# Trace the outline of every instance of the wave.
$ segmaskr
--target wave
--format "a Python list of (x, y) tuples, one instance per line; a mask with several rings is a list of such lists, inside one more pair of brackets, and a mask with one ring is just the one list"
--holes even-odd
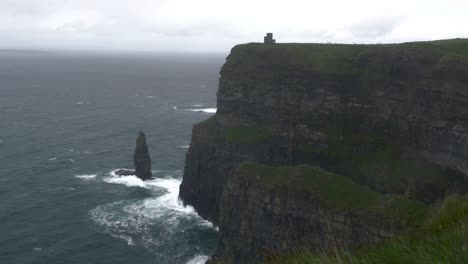
[(148, 188), (147, 183), (146, 183), (134, 175), (129, 175), (131, 176), (120, 176), (110, 177), (104, 178), (104, 181), (108, 183), (121, 184), (125, 185), (129, 187), (137, 187)]
[(208, 261), (209, 257), (204, 255), (198, 255), (196, 256), (192, 259), (187, 262), (187, 264), (204, 264)]
[(183, 109), (187, 111), (197, 112), (201, 112), (213, 114), (217, 112), (217, 108), (206, 108), (202, 109)]
[[(173, 248), (180, 248), (179, 256), (185, 261), (193, 255), (193, 239), (206, 239), (206, 232), (211, 233), (215, 244), (217, 228), (211, 223), (201, 218), (191, 206), (184, 206), (178, 197), (181, 180), (173, 177), (180, 177), (182, 171), (164, 171), (160, 170), (155, 173), (156, 178), (148, 181), (143, 181), (135, 176), (117, 176), (111, 171), (110, 176), (103, 179), (107, 183), (120, 184), (130, 187), (138, 187), (152, 190), (156, 196), (142, 199), (123, 200), (98, 206), (89, 212), (90, 217), (94, 222), (103, 227), (111, 236), (125, 241), (130, 245), (140, 245), (157, 253), (160, 257), (173, 255)], [(194, 238), (193, 230), (202, 230), (200, 237)], [(169, 259), (165, 259), (164, 263), (174, 263)], [(190, 263), (202, 263), (200, 254), (198, 258), (199, 262)]]
[(95, 179), (97, 175), (95, 174), (92, 174), (88, 175), (75, 175), (75, 178), (86, 180), (90, 180)]
[(195, 107), (202, 107), (205, 105), (201, 104), (195, 104), (191, 106)]
[(189, 145), (181, 145), (183, 146), (179, 146), (178, 148), (183, 149), (187, 149), (191, 146)]

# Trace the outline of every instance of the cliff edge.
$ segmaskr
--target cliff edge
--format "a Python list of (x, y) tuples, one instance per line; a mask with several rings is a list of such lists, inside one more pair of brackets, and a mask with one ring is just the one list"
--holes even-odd
[[(235, 46), (221, 70), (217, 100), (218, 110), (215, 116), (194, 126), (191, 145), (187, 154), (183, 181), (180, 187), (180, 198), (187, 204), (193, 205), (201, 216), (220, 226), (220, 243), (215, 256), (243, 263), (255, 256), (264, 256), (298, 247), (319, 251), (331, 248), (338, 243), (345, 248), (380, 241), (418, 222), (401, 213), (389, 219), (385, 212), (373, 209), (390, 207), (403, 212), (408, 209), (423, 212), (424, 204), (429, 204), (449, 193), (467, 191), (468, 181), (468, 39), (454, 39), (441, 41), (380, 45), (287, 44), (266, 45), (253, 43)], [(351, 205), (361, 205), (360, 196), (346, 195), (349, 186), (372, 197), (373, 204), (362, 204), (357, 213), (333, 206), (327, 200), (347, 200)], [(326, 200), (315, 191), (323, 188), (330, 190)], [(338, 180), (340, 184), (324, 181), (328, 176)], [(301, 188), (295, 190), (296, 182)]]

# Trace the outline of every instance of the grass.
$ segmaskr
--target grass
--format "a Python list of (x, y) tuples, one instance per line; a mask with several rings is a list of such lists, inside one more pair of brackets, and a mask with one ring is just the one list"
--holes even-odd
[(468, 200), (467, 196), (453, 195), (448, 197), (439, 205), (434, 208), (421, 227), (382, 244), (361, 249), (353, 253), (344, 252), (339, 250), (332, 256), (318, 256), (305, 251), (298, 251), (280, 256), (271, 256), (264, 264), (337, 264), (348, 263), (363, 264), (378, 263), (397, 264), (430, 263), (449, 263), (458, 264), (467, 263), (468, 257)]
[(411, 142), (401, 136), (401, 133), (397, 126), (389, 123), (385, 129), (377, 136), (374, 134), (363, 132), (353, 129), (353, 120), (346, 120), (344, 115), (335, 114), (329, 117), (329, 126), (326, 133), (328, 136), (328, 147), (322, 154), (332, 161), (338, 172), (344, 175), (349, 176), (359, 182), (367, 184), (382, 192), (389, 193), (406, 193), (411, 197), (415, 196), (414, 190), (409, 190), (415, 186), (433, 186), (443, 190), (446, 187), (447, 181), (442, 170), (433, 164), (427, 161), (418, 153), (412, 150)]
[[(253, 43), (238, 45), (234, 47), (223, 68), (222, 72), (231, 74), (236, 73), (254, 79), (271, 80), (305, 74), (310, 76), (314, 73), (326, 73), (344, 76), (364, 76), (366, 81), (378, 81), (385, 80), (392, 71), (392, 59), (410, 57), (412, 62), (418, 61), (425, 65), (428, 63), (436, 65), (445, 56), (451, 56), (468, 62), (468, 39), (445, 40), (396, 44), (376, 44), (372, 45), (354, 44), (319, 44), (297, 43), (281, 43), (274, 45), (265, 45), (261, 43)], [(284, 71), (285, 67), (289, 71)]]
[(349, 178), (326, 171), (320, 168), (306, 165), (295, 166), (275, 167), (265, 166), (253, 163), (244, 163), (238, 169), (237, 174), (240, 180), (245, 180), (245, 177), (251, 177), (257, 179), (262, 188), (266, 188), (271, 190), (275, 189), (286, 188), (294, 193), (305, 192), (309, 193), (314, 201), (318, 201), (321, 205), (330, 210), (336, 210), (345, 214), (350, 214), (366, 218), (373, 218), (377, 217), (402, 226), (411, 226), (420, 224), (421, 219), (424, 219), (427, 212), (427, 208), (423, 203), (405, 198), (406, 197), (395, 195), (383, 195), (364, 186), (355, 183)]
[(227, 127), (224, 134), (228, 142), (236, 144), (249, 144), (258, 143), (266, 140), (270, 136), (269, 132), (265, 129), (261, 127), (246, 126), (244, 127)]

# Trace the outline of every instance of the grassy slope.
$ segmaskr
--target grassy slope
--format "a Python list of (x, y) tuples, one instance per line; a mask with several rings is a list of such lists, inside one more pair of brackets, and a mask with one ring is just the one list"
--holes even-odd
[(358, 215), (362, 217), (377, 217), (385, 219), (387, 221), (396, 221), (404, 226), (412, 226), (419, 225), (421, 220), (427, 215), (427, 208), (423, 203), (405, 198), (406, 197), (395, 195), (383, 195), (377, 192), (371, 190), (367, 187), (354, 183), (350, 178), (328, 172), (320, 168), (306, 165), (296, 166), (274, 167), (265, 166), (253, 163), (245, 163), (241, 165), (236, 173), (239, 177), (238, 180), (244, 180), (248, 177), (257, 179), (262, 188), (273, 189), (285, 187), (298, 192), (304, 191), (309, 193), (315, 199), (324, 207), (330, 210), (336, 210), (348, 214)]
[(421, 228), (414, 230), (382, 244), (360, 250), (352, 254), (338, 251), (334, 256), (315, 256), (306, 252), (297, 252), (287, 256), (279, 256), (273, 257), (265, 262), (267, 264), (303, 264), (334, 263), (338, 264), (345, 263), (367, 264), (374, 263), (403, 264), (424, 263), (467, 263), (468, 259), (468, 197), (454, 196), (449, 197), (439, 206), (434, 209), (430, 217), (424, 219), (425, 223)]

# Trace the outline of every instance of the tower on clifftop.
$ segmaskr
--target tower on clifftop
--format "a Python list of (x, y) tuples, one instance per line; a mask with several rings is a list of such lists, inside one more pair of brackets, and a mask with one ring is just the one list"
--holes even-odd
[(273, 37), (273, 33), (267, 33), (265, 37), (264, 38), (264, 43), (267, 44), (275, 44), (276, 42), (275, 38), (274, 40)]

